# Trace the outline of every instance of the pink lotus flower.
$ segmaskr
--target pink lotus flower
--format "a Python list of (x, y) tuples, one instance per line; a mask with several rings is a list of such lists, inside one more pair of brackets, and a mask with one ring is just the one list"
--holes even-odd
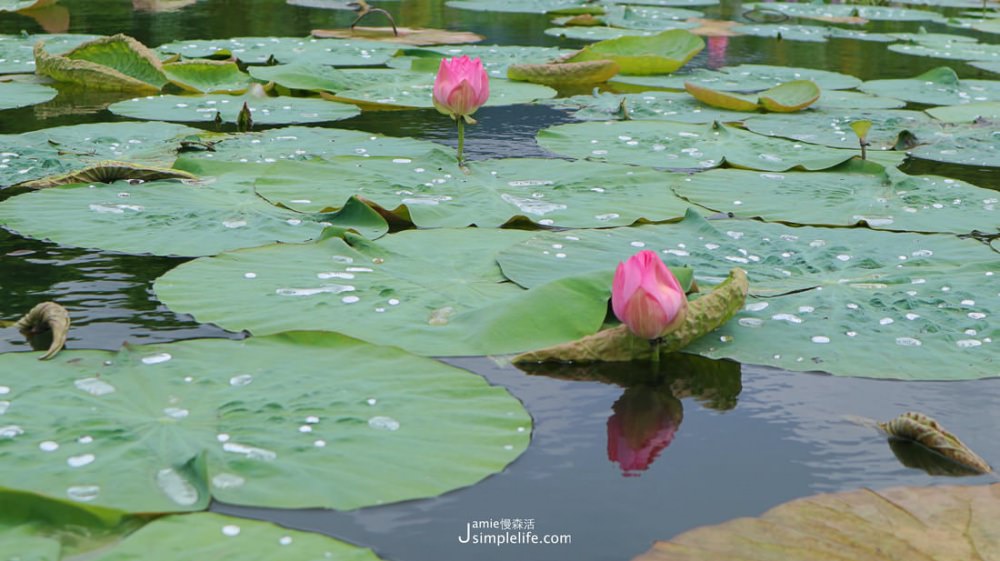
[(479, 58), (471, 59), (465, 55), (451, 59), (442, 59), (434, 84), (433, 95), (433, 102), (438, 111), (455, 119), (462, 118), (471, 124), (475, 122), (469, 117), (489, 99), (489, 78)]
[(646, 339), (657, 339), (667, 331), (680, 325), (685, 319), (687, 308), (687, 298), (679, 282), (654, 251), (644, 250), (629, 258), (626, 262), (619, 264), (614, 277), (612, 291), (612, 307), (615, 314), (636, 336)]

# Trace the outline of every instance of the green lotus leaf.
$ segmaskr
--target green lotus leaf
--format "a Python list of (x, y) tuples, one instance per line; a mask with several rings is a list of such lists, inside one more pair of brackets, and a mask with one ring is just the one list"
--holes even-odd
[(168, 179), (181, 179), (194, 180), (196, 177), (184, 171), (172, 169), (138, 165), (125, 162), (105, 161), (76, 171), (21, 183), (16, 186), (25, 188), (40, 189), (76, 183), (111, 183), (122, 180), (128, 180), (132, 182), (144, 182)]
[(209, 39), (172, 42), (157, 47), (158, 53), (177, 54), (190, 58), (235, 58), (247, 65), (267, 64), (273, 60), (283, 64), (323, 64), (335, 66), (375, 66), (385, 64), (401, 46), (378, 41), (355, 39), (350, 40), (283, 37), (236, 37), (227, 39)]
[(780, 174), (728, 169), (719, 169), (697, 174), (674, 183), (674, 190), (685, 199), (715, 211), (730, 212), (737, 216), (793, 224), (837, 226), (865, 225), (874, 229), (938, 233), (968, 234), (974, 230), (990, 233), (1000, 230), (1000, 214), (995, 193), (958, 180), (936, 176), (908, 176), (894, 169), (857, 161), (829, 172), (789, 172)]
[(388, 137), (360, 131), (326, 128), (293, 126), (258, 132), (227, 134), (203, 133), (200, 138), (212, 144), (212, 151), (187, 152), (184, 156), (191, 159), (239, 162), (268, 163), (284, 160), (305, 160), (349, 155), (366, 156), (389, 156), (414, 158), (443, 147), (437, 143), (409, 138)]
[(252, 66), (247, 68), (250, 75), (259, 80), (275, 83), (290, 89), (294, 89), (335, 92), (350, 87), (352, 83), (343, 72), (328, 65), (315, 63), (294, 63), (289, 64), (270, 66)]
[[(328, 99), (358, 104), (367, 108), (380, 109), (433, 108), (433, 87), (435, 74), (428, 72), (413, 72), (390, 69), (367, 70), (352, 69), (343, 71), (356, 85), (345, 90), (339, 91)], [(554, 89), (539, 85), (502, 79), (491, 79), (490, 84), (490, 96), (485, 106), (513, 105), (556, 96)]]
[(769, 2), (767, 3), (748, 3), (743, 5), (744, 10), (763, 9), (779, 12), (790, 17), (796, 18), (817, 19), (823, 21), (837, 21), (843, 18), (850, 18), (857, 17), (865, 20), (904, 21), (944, 21), (943, 17), (935, 12), (911, 9), (843, 4), (804, 4), (780, 2)]
[(515, 13), (522, 13), (543, 14), (559, 10), (582, 7), (588, 3), (583, 0), (504, 0), (500, 1), (492, 0), (449, 0), (444, 4), (450, 8), (477, 11)]
[[(691, 266), (701, 287), (720, 282), (733, 266), (744, 268), (749, 273), (751, 298), (743, 311), (718, 331), (687, 346), (685, 352), (796, 371), (822, 371), (837, 375), (916, 380), (951, 380), (993, 377), (1000, 375), (998, 351), (991, 343), (1000, 333), (989, 317), (1000, 305), (1000, 294), (982, 291), (982, 285), (993, 281), (997, 253), (978, 241), (948, 235), (893, 233), (863, 229), (795, 227), (744, 220), (706, 220), (691, 213), (679, 223), (600, 230), (575, 230), (542, 233), (500, 252), (497, 259), (506, 277), (524, 286), (536, 286), (597, 269), (610, 268), (642, 248), (659, 252), (670, 267)], [(552, 243), (562, 244), (563, 259), (553, 258)]]
[(686, 82), (720, 91), (739, 92), (759, 92), (792, 80), (812, 80), (824, 91), (856, 88), (862, 81), (850, 75), (827, 71), (803, 68), (745, 64), (731, 67), (723, 67), (717, 70), (696, 69), (689, 72), (679, 73), (669, 76), (657, 76), (641, 77), (619, 76), (612, 83), (681, 90)]
[(406, 49), (388, 63), (391, 68), (436, 74), (439, 68), (441, 59), (465, 55), (471, 58), (480, 58), (487, 73), (490, 78), (506, 78), (509, 66), (519, 64), (539, 64), (559, 60), (573, 53), (574, 51), (548, 47), (501, 45), (450, 45), (415, 49)]
[(428, 28), (388, 27), (368, 27), (356, 26), (352, 28), (328, 29), (312, 29), (311, 35), (318, 38), (354, 39), (358, 38), (366, 40), (416, 46), (428, 46), (448, 44), (475, 43), (484, 40), (483, 36), (470, 32)]
[(835, 90), (823, 90), (818, 101), (812, 107), (816, 110), (855, 109), (871, 110), (878, 109), (897, 109), (905, 107), (906, 102), (894, 98), (871, 95), (859, 92)]
[(17, 82), (0, 82), (0, 110), (15, 108), (41, 103), (52, 99), (57, 93), (55, 89), (40, 84)]
[(985, 120), (1000, 121), (1000, 101), (991, 101), (987, 102), (977, 102), (958, 105), (931, 108), (926, 110), (927, 113), (936, 119), (948, 123), (970, 123)]
[[(390, 347), (379, 347), (333, 333), (295, 332), (240, 341), (214, 339), (145, 346), (127, 346), (119, 351), (65, 351), (49, 362), (36, 361), (35, 353), (0, 354), (10, 405), (3, 418), (13, 436), (4, 440), (5, 460), (0, 468), (6, 488), (130, 512), (170, 512), (200, 510), (213, 498), (227, 503), (279, 508), (316, 507), (346, 509), (434, 496), (481, 481), (513, 461), (529, 444), (531, 419), (520, 403), (506, 391), (473, 374)], [(263, 269), (256, 280), (240, 277), (227, 283), (235, 292), (235, 284), (269, 282)], [(182, 541), (186, 558), (190, 558), (191, 535)], [(217, 526), (211, 533), (226, 537)]]
[(956, 42), (977, 43), (977, 38), (968, 36), (942, 33), (932, 33), (922, 29), (917, 32), (910, 33), (904, 32), (891, 33), (891, 36), (899, 40), (913, 43), (930, 44), (944, 44)]
[(650, 37), (629, 36), (603, 41), (589, 45), (571, 58), (568, 62), (579, 62), (595, 60), (614, 60), (619, 66), (621, 73), (641, 75), (670, 73), (676, 71), (704, 49), (705, 43), (701, 38), (685, 30), (669, 30)]
[(903, 130), (913, 133), (922, 139), (939, 131), (941, 127), (922, 112), (903, 110), (812, 110), (793, 115), (775, 114), (751, 116), (744, 123), (748, 130), (768, 136), (788, 138), (808, 143), (841, 148), (859, 148), (858, 138), (851, 129), (850, 123), (860, 120), (872, 122), (872, 128), (868, 135), (868, 141), (874, 150), (892, 150)]
[(699, 101), (712, 107), (733, 111), (744, 112), (751, 112), (756, 111), (760, 108), (756, 98), (752, 98), (744, 95), (716, 90), (689, 82), (684, 82), (685, 90), (692, 96)]
[(109, 160), (127, 161), (133, 164), (160, 167), (170, 167), (176, 156), (175, 152), (182, 137), (202, 131), (175, 124), (151, 122), (141, 123), (128, 123), (124, 122), (77, 125), (45, 129), (16, 135), (0, 135), (0, 150), (9, 161), (0, 170), (0, 187), (55, 175), (64, 174)]
[(596, 61), (573, 63), (510, 65), (507, 71), (509, 79), (517, 81), (526, 81), (539, 84), (558, 87), (587, 85), (605, 82), (618, 73), (618, 66), (614, 61), (601, 60)]
[(821, 92), (817, 85), (810, 80), (796, 80), (779, 85), (760, 93), (758, 98), (761, 106), (768, 111), (773, 112), (787, 113), (799, 111), (813, 104), (820, 98)]
[(675, 24), (689, 19), (702, 17), (702, 13), (697, 11), (674, 7), (659, 7), (628, 4), (608, 7), (604, 16), (605, 23), (611, 27), (656, 31), (676, 29)]
[[(733, 166), (764, 171), (783, 171), (793, 169), (817, 170), (826, 169), (847, 161), (857, 154), (857, 150), (840, 150), (832, 148), (801, 144), (760, 135), (723, 125), (703, 125), (651, 120), (598, 123), (580, 123), (560, 125), (541, 130), (536, 138), (541, 146), (560, 155), (597, 161), (647, 166), (672, 169), (707, 169), (720, 166), (725, 162)], [(901, 153), (875, 152), (869, 156), (897, 165), (906, 156)]]
[[(156, 281), (157, 296), (173, 310), (194, 313), (198, 320), (237, 330), (247, 329), (257, 335), (280, 332), (293, 325), (300, 328), (336, 331), (371, 341), (395, 345), (421, 355), (448, 356), (510, 353), (571, 340), (597, 330), (606, 315), (606, 300), (596, 297), (608, 290), (605, 276), (566, 279), (529, 291), (504, 281), (493, 256), (501, 249), (529, 237), (531, 232), (508, 230), (464, 229), (407, 231), (387, 236), (375, 244), (356, 236), (328, 237), (313, 243), (293, 245), (283, 244), (222, 254), (215, 258), (204, 258), (184, 264)], [(255, 279), (244, 279), (246, 273), (256, 274)]]
[[(758, 561), (781, 561), (798, 558), (831, 559), (846, 555), (855, 561), (901, 561), (911, 559), (915, 551), (927, 559), (986, 559), (1000, 555), (1000, 547), (995, 537), (998, 531), (997, 516), (1000, 512), (1000, 484), (971, 486), (899, 487), (877, 491), (866, 489), (807, 497), (782, 504), (755, 518), (741, 518), (718, 525), (696, 528), (666, 541), (656, 542), (648, 552), (635, 558), (635, 561), (708, 561), (719, 559), (754, 559)], [(960, 521), (953, 516), (956, 512), (964, 513)]]
[(675, 7), (690, 7), (715, 6), (720, 4), (719, 0), (608, 0), (606, 4), (620, 4), (633, 5), (652, 6)]
[(249, 87), (250, 77), (245, 73), (240, 71), (236, 63), (224, 61), (188, 60), (163, 65), (163, 70), (168, 79), (176, 85), (187, 91), (199, 93), (241, 93)]
[(236, 96), (220, 94), (197, 96), (164, 95), (153, 97), (135, 98), (113, 104), (107, 108), (115, 114), (139, 119), (160, 120), (183, 122), (214, 122), (217, 115), (225, 123), (236, 123), (243, 103), (248, 103), (254, 124), (267, 125), (326, 122), (346, 119), (359, 115), (359, 110), (352, 105), (325, 100), (284, 96), (274, 97)]
[(860, 86), (861, 90), (871, 94), (899, 99), (915, 103), (934, 105), (955, 105), (974, 102), (1000, 101), (1000, 80), (969, 80), (959, 79), (956, 73), (950, 67), (939, 67), (910, 79), (874, 80), (866, 82)]
[(48, 53), (43, 43), (37, 44), (34, 49), (37, 73), (57, 81), (78, 84), (95, 89), (146, 92), (159, 91), (168, 81), (162, 70), (162, 64), (152, 51), (131, 37), (119, 34), (108, 37), (103, 37), (81, 44), (62, 55)]
[[(660, 31), (615, 28), (611, 27), (586, 27), (572, 26), (570, 27), (554, 27), (546, 29), (544, 33), (550, 36), (581, 41), (601, 41), (628, 36), (643, 36), (647, 37), (655, 35)], [(662, 22), (662, 26), (667, 26), (671, 29), (692, 29), (698, 26), (694, 23), (674, 21), (670, 22)]]
[(981, 11), (975, 11), (966, 13), (967, 17), (950, 18), (946, 23), (951, 27), (957, 27), (963, 29), (969, 29), (983, 33), (994, 34), (1000, 34), (1000, 20), (995, 12), (990, 13), (993, 17), (990, 19), (985, 19)]
[(17, 35), (0, 35), (0, 74), (31, 73), (35, 72), (35, 63), (33, 51), (34, 45), (39, 41), (45, 41), (46, 51), (50, 54), (62, 54), (81, 44), (100, 37), (96, 35), (64, 34), (47, 34), (35, 35), (19, 34)]
[(901, 43), (890, 45), (888, 49), (895, 52), (917, 56), (955, 60), (986, 62), (1000, 62), (1000, 45), (965, 42), (956, 42), (944, 44), (937, 43), (917, 44), (907, 44)]
[(550, 100), (545, 103), (554, 107), (573, 111), (572, 116), (579, 120), (605, 121), (610, 120), (667, 120), (690, 123), (737, 122), (747, 118), (746, 112), (719, 109), (705, 106), (686, 93), (654, 91), (635, 94), (621, 94), (601, 93), (597, 95), (582, 95)]
[(982, 4), (981, 0), (897, 0), (897, 3), (907, 5), (929, 6), (942, 7), (969, 8), (980, 8)]
[(970, 67), (971, 66), (997, 74), (1000, 74), (1000, 60), (989, 62), (990, 61), (982, 62), (969, 62)]
[(748, 35), (757, 37), (778, 38), (785, 40), (808, 42), (826, 42), (830, 31), (825, 27), (806, 25), (776, 24), (744, 24), (733, 27), (733, 31), (743, 35)]
[(14, 559), (46, 561), (56, 561), (105, 547), (120, 541), (123, 537), (141, 526), (142, 521), (134, 518), (127, 518), (123, 512), (64, 500), (55, 500), (28, 493), (0, 488), (0, 500), (5, 505), (0, 517), (0, 540), (4, 545), (4, 555)]
[(0, 0), (0, 12), (13, 12), (40, 7), (39, 5), (48, 2), (48, 0)]
[(507, 159), (470, 162), (465, 173), (459, 171), (452, 154), (436, 153), (413, 160), (407, 158), (343, 157), (324, 162), (281, 162), (256, 181), (257, 193), (271, 202), (302, 212), (323, 212), (337, 209), (351, 196), (355, 194), (394, 215), (397, 220), (423, 228), (468, 226), (497, 227), (519, 219), (527, 219), (542, 225), (566, 227), (600, 227), (631, 224), (641, 219), (658, 221), (682, 218), (688, 205), (664, 189), (664, 173), (655, 170), (593, 163), (546, 159)]
[(928, 143), (916, 147), (908, 153), (915, 158), (973, 166), (1000, 167), (1000, 132), (994, 124), (988, 122), (980, 127), (964, 127), (948, 131), (942, 131), (926, 139)]

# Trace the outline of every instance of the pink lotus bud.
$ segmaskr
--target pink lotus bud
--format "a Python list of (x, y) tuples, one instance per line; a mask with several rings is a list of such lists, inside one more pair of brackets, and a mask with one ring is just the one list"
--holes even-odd
[(471, 59), (465, 55), (451, 59), (442, 59), (439, 68), (434, 84), (433, 95), (433, 102), (438, 111), (455, 119), (469, 117), (489, 99), (489, 80), (480, 58)]
[(687, 298), (679, 282), (654, 251), (644, 250), (629, 258), (626, 262), (619, 264), (614, 277), (612, 291), (612, 307), (615, 314), (636, 336), (646, 339), (656, 339), (672, 328), (679, 326), (685, 319), (687, 308)]

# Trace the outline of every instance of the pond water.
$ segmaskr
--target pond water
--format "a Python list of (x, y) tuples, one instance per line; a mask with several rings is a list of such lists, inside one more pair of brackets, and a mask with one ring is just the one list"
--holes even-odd
[[(698, 526), (760, 513), (787, 500), (819, 492), (904, 485), (977, 484), (994, 481), (988, 476), (947, 479), (902, 466), (879, 434), (851, 420), (853, 416), (885, 419), (907, 410), (918, 410), (937, 418), (990, 461), (999, 462), (1000, 380), (924, 383), (844, 378), (696, 359), (665, 367), (670, 375), (659, 388), (638, 384), (627, 388), (604, 382), (601, 372), (543, 371), (524, 373), (503, 360), (480, 356), (446, 361), (482, 375), (521, 398), (536, 424), (529, 450), (503, 472), (473, 486), (430, 499), (347, 512), (266, 510), (213, 503), (214, 511), (273, 521), (292, 528), (324, 533), (372, 548), (385, 559), (407, 561), (454, 559), (599, 561), (630, 558), (648, 549), (652, 542)], [(151, 292), (153, 280), (185, 260), (66, 248), (0, 231), (0, 318), (14, 318), (40, 300), (58, 300), (74, 314), (68, 348), (116, 349), (124, 342), (165, 342), (202, 337), (242, 337), (168, 311)], [(174, 13), (137, 12), (121, 0), (59, 0), (69, 13), (69, 32), (105, 34), (124, 32), (153, 47), (172, 40), (245, 36), (305, 36), (311, 29), (343, 27), (354, 18), (350, 12), (291, 6), (276, 0), (203, 0)], [(732, 36), (722, 49), (704, 50), (689, 66), (704, 67), (751, 63), (823, 68), (867, 79), (909, 77), (943, 64), (941, 60), (895, 54), (879, 43), (834, 39), (824, 44)], [(379, 2), (404, 26), (470, 30), (487, 36), (486, 43), (574, 47), (583, 45), (542, 34), (548, 23), (544, 16), (451, 10), (438, 1)], [(481, 109), (466, 141), (469, 158), (550, 156), (533, 141), (538, 129), (571, 120), (565, 113), (544, 106)], [(614, 415), (654, 426), (666, 419), (677, 427), (672, 442), (643, 470), (624, 470), (609, 458), (609, 419)], [(123, 120), (93, 106), (101, 100), (61, 98), (44, 106), (0, 112), (0, 133), (11, 133), (69, 124)], [(452, 124), (432, 110), (365, 114), (335, 126), (454, 144)], [(536, 533), (572, 535), (572, 543), (563, 545), (466, 546), (457, 541), (471, 521), (506, 518), (533, 519)], [(935, 173), (963, 179), (982, 187), (1000, 189), (1000, 174), (971, 167), (921, 163), (902, 168), (911, 173)], [(36, 20), (5, 12), (0, 15), (0, 33), (43, 32)], [(739, 1), (705, 9), (707, 17), (732, 18), (743, 12)], [(956, 61), (947, 62), (964, 78), (987, 78), (987, 73)], [(914, 31), (919, 23), (888, 22), (874, 25), (873, 31)], [(22, 340), (0, 340), (0, 352), (28, 350)], [(930, 32), (945, 29), (937, 24), (924, 24)]]

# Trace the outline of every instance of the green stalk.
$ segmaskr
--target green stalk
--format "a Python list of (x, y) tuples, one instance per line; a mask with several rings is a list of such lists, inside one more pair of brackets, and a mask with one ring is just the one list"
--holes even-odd
[(464, 119), (460, 115), (457, 119), (458, 129), (458, 136), (457, 159), (460, 166), (463, 162), (464, 136)]

